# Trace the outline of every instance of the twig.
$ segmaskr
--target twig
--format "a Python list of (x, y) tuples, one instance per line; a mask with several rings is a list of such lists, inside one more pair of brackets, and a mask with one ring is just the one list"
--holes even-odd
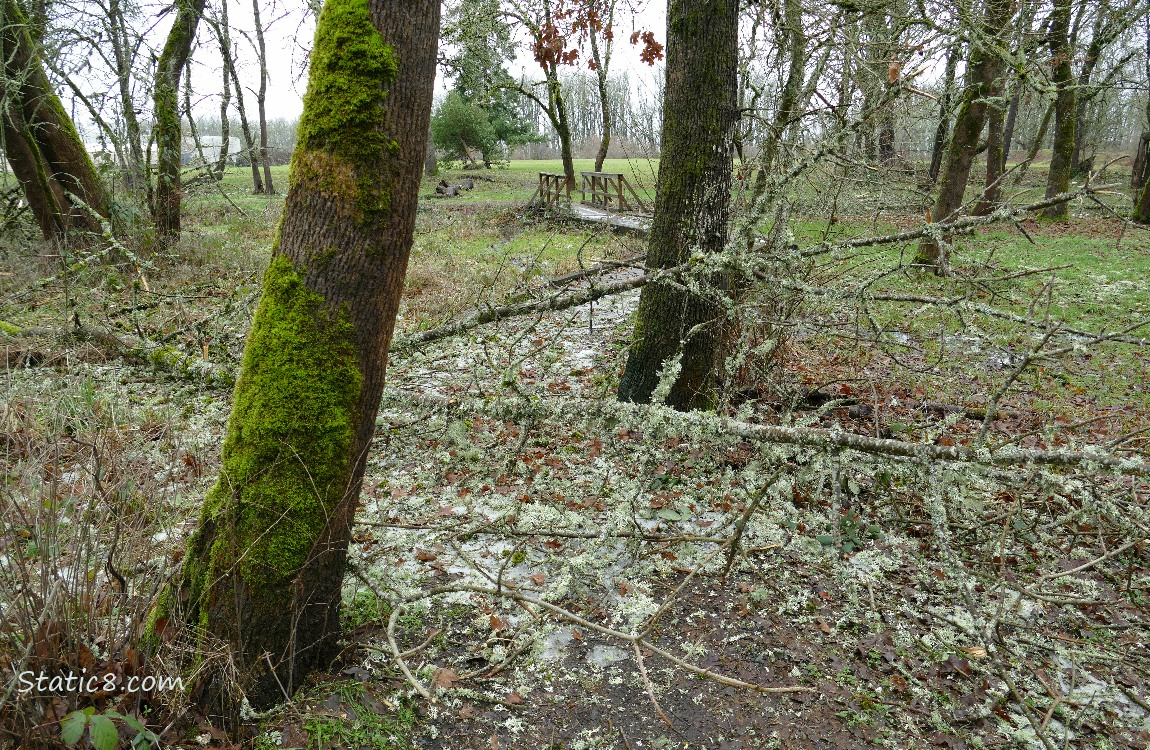
[(456, 584), (435, 587), (409, 597), (404, 601), (408, 602), (448, 593), (468, 592), (506, 598), (535, 606), (597, 633), (645, 648), (675, 664), (693, 673), (724, 684), (765, 693), (815, 692), (814, 688), (802, 686), (768, 687), (746, 682), (711, 671), (685, 661), (671, 654), (636, 634), (630, 634), (597, 624), (544, 600), (509, 590), (505, 588), (501, 590), (465, 584)]
[(662, 710), (654, 694), (653, 687), (647, 674), (642, 653), (636, 642), (632, 641), (631, 644), (636, 660), (639, 672), (642, 679), (648, 696), (657, 714), (669, 727), (673, 729), (674, 725)]

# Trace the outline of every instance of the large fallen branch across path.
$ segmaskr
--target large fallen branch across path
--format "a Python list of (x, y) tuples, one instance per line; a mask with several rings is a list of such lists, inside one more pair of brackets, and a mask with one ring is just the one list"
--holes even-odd
[(664, 406), (628, 404), (614, 401), (594, 402), (569, 399), (553, 401), (538, 400), (533, 402), (474, 399), (457, 399), (388, 389), (385, 393), (385, 402), (415, 404), (513, 420), (529, 417), (536, 420), (555, 420), (570, 424), (574, 418), (589, 421), (612, 421), (612, 427), (625, 426), (641, 432), (653, 426), (690, 436), (726, 434), (749, 440), (840, 450), (851, 450), (867, 454), (923, 461), (959, 462), (990, 466), (1018, 466), (1035, 465), (1081, 467), (1086, 470), (1143, 476), (1150, 475), (1150, 462), (1112, 454), (1101, 450), (1032, 450), (1009, 446), (996, 450), (989, 447), (947, 446), (899, 441), (822, 428), (753, 424), (705, 412), (679, 412)]

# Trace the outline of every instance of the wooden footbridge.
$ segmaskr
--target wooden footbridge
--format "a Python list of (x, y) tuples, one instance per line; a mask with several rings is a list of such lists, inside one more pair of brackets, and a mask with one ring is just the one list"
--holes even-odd
[(538, 187), (529, 204), (548, 208), (567, 205), (576, 217), (587, 222), (607, 225), (623, 230), (645, 235), (650, 227), (650, 214), (647, 207), (623, 173), (582, 171), (581, 198), (579, 203), (572, 203), (573, 184), (562, 173), (540, 172)]

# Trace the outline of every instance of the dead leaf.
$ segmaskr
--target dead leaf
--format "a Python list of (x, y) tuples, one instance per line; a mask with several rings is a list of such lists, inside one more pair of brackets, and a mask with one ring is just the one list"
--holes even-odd
[(982, 646), (972, 646), (961, 649), (971, 657), (975, 659), (985, 659), (988, 655), (987, 649)]
[(543, 573), (538, 572), (531, 575), (530, 579), (535, 585), (539, 586), (543, 585), (546, 579)]
[(490, 626), (493, 631), (499, 631), (507, 628), (507, 623), (495, 614), (490, 616)]
[(438, 668), (434, 671), (432, 681), (434, 686), (445, 690), (452, 688), (459, 679), (457, 674), (451, 668)]

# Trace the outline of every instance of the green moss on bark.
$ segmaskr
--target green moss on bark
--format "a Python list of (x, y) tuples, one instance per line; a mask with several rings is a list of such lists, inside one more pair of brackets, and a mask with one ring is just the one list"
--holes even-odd
[(299, 126), (298, 144), (293, 159), (292, 182), (316, 188), (365, 224), (380, 220), (390, 207), (389, 180), (380, 178), (386, 167), (385, 157), (398, 147), (384, 132), (382, 126), (387, 87), (397, 78), (397, 62), (392, 48), (386, 44), (372, 23), (366, 0), (329, 0), (324, 6), (318, 26), (303, 114)]
[[(275, 257), (264, 277), (262, 298), (249, 336), (223, 451), (221, 477), (206, 498), (197, 539), (191, 543), (194, 548), (210, 542), (209, 565), (185, 571), (191, 599), (202, 617), (215, 603), (200, 601), (209, 581), (230, 573), (242, 579), (254, 603), (265, 597), (282, 598), (286, 586), (311, 555), (335, 507), (348, 489), (356, 408), (363, 382), (354, 343), (355, 332), (345, 313), (331, 313), (320, 294), (308, 288), (287, 257)], [(191, 554), (189, 560), (201, 559), (201, 555)]]

